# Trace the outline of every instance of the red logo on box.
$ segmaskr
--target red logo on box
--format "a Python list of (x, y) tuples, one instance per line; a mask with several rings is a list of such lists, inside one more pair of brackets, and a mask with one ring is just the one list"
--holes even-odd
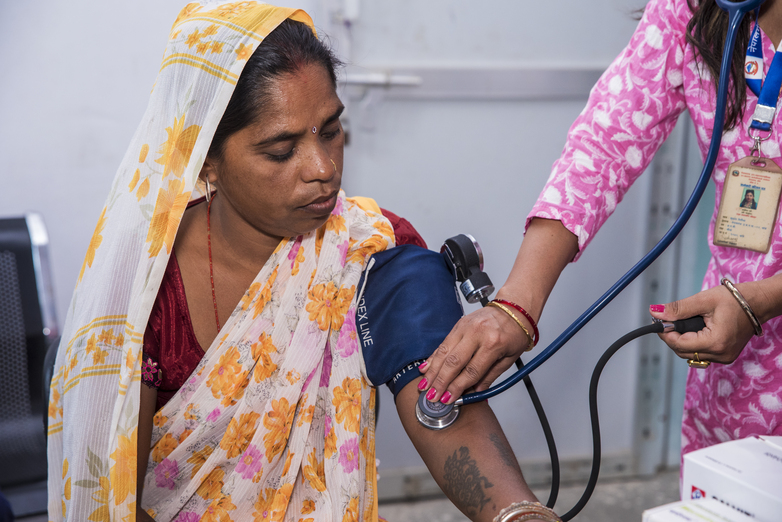
[(706, 494), (705, 491), (698, 488), (694, 486), (692, 486), (691, 499), (695, 499), (706, 498)]

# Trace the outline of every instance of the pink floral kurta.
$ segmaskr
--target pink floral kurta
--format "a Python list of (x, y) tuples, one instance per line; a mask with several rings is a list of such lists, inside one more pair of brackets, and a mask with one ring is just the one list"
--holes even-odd
[[(713, 124), (715, 100), (713, 82), (707, 70), (700, 70), (693, 48), (686, 43), (686, 25), (691, 16), (686, 0), (651, 0), (629, 44), (604, 74), (592, 91), (588, 104), (571, 128), (562, 156), (555, 164), (550, 178), (528, 218), (539, 217), (559, 220), (578, 237), (580, 251), (584, 249), (638, 176), (644, 171), (654, 154), (672, 130), (680, 113), (687, 108), (694, 123), (701, 155), (705, 158)], [(707, 370), (689, 370), (682, 430), (682, 454), (728, 440), (759, 434), (782, 434), (782, 320), (776, 317), (764, 324), (764, 337), (753, 337), (735, 362), (729, 365), (712, 364)], [(774, 276), (782, 269), (782, 226), (777, 222), (770, 251), (766, 254), (712, 245), (713, 228), (726, 170), (731, 163), (748, 155), (752, 145), (746, 130), (758, 99), (747, 88), (747, 102), (743, 123), (723, 135), (721, 152), (712, 177), (716, 186), (716, 202), (708, 239), (713, 256), (703, 283), (704, 290), (718, 285), (722, 276), (737, 282), (754, 281)], [(764, 157), (779, 158), (782, 127), (779, 116), (774, 122), (772, 138), (761, 146)], [(763, 34), (764, 58), (767, 70), (774, 54), (773, 43)]]

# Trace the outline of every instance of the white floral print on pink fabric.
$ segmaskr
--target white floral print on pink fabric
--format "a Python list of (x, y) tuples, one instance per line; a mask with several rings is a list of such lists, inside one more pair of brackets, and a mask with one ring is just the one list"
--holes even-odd
[[(708, 71), (699, 67), (693, 48), (686, 43), (686, 25), (691, 16), (686, 0), (651, 0), (629, 44), (607, 70), (593, 89), (587, 106), (571, 127), (562, 156), (554, 165), (549, 179), (527, 220), (537, 217), (559, 220), (578, 237), (580, 254), (614, 210), (630, 186), (646, 168), (657, 150), (673, 129), (679, 115), (686, 109), (693, 120), (702, 157), (706, 155), (714, 117), (714, 86)], [(731, 365), (712, 364), (707, 370), (689, 370), (682, 430), (682, 454), (724, 441), (760, 434), (782, 435), (782, 321), (777, 317), (764, 324), (764, 337), (754, 337)], [(712, 245), (713, 230), (726, 170), (730, 164), (749, 154), (752, 142), (745, 133), (758, 98), (748, 90), (743, 124), (724, 133), (721, 150), (712, 178), (716, 188), (715, 208), (708, 238), (713, 257), (704, 280), (703, 289), (717, 286), (723, 276), (737, 282), (761, 280), (777, 274), (782, 268), (782, 226), (777, 222), (770, 251), (766, 254)], [(777, 117), (771, 139), (763, 143), (762, 152), (765, 157), (779, 158), (782, 127)], [(774, 55), (774, 45), (763, 35), (764, 62), (766, 71)]]

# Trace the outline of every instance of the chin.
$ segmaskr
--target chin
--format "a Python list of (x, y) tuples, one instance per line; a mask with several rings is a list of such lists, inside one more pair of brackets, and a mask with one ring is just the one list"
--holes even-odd
[(283, 237), (296, 237), (308, 234), (316, 231), (324, 225), (328, 220), (329, 215), (325, 217), (320, 217), (307, 220), (302, 220), (301, 226), (297, 226), (283, 233)]

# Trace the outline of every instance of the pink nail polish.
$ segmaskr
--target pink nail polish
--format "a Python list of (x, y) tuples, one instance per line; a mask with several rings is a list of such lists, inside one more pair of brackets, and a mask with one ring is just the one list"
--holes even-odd
[(426, 361), (425, 361), (419, 365), (418, 368), (421, 372), (425, 371), (426, 367), (428, 366), (428, 362)]
[(426, 396), (427, 400), (432, 401), (435, 397), (437, 392), (436, 391), (433, 387), (432, 389), (430, 389)]
[(650, 311), (653, 312), (657, 313), (661, 313), (665, 311), (665, 306), (663, 305), (650, 305)]
[(419, 383), (418, 388), (421, 392), (422, 391), (427, 388), (428, 383), (426, 378), (423, 378)]
[(450, 392), (446, 391), (441, 398), (440, 402), (444, 404), (448, 402), (450, 400), (452, 396)]

